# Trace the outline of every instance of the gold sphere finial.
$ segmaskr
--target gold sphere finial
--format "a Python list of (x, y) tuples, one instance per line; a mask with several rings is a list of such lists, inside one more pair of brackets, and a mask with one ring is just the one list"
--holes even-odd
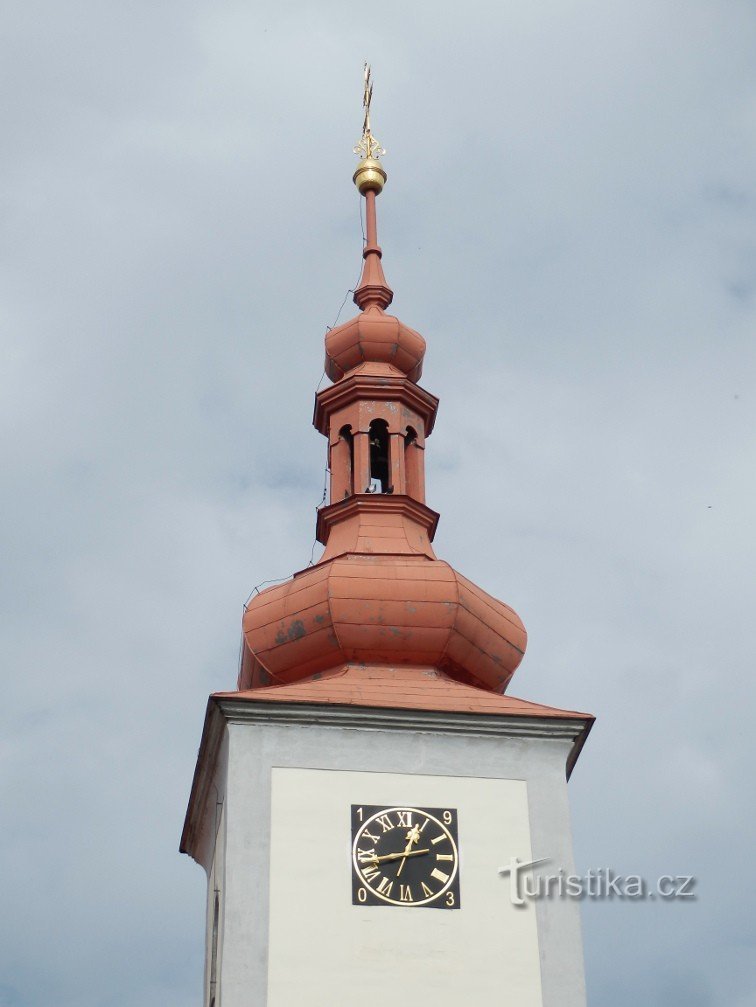
[(382, 190), (388, 175), (378, 159), (387, 152), (371, 132), (370, 113), (373, 86), (371, 76), (371, 68), (367, 62), (364, 65), (364, 79), (363, 102), (364, 116), (362, 137), (354, 149), (354, 153), (362, 158), (353, 176), (353, 180), (362, 195), (372, 190), (378, 195)]
[(378, 195), (382, 190), (387, 178), (387, 174), (380, 162), (374, 157), (366, 157), (359, 164), (353, 175), (353, 180), (358, 189), (363, 196), (369, 191), (373, 191)]

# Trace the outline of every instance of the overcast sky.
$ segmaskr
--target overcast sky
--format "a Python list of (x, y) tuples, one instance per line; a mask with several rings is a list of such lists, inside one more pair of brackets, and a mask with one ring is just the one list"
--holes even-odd
[(142, 0), (7, 0), (3, 18), (1, 317), (3, 651), (0, 1007), (200, 1007), (203, 963), (204, 872), (177, 850), (208, 692), (235, 687), (242, 604), (257, 583), (302, 569), (311, 556), (326, 444), (310, 426), (325, 334), (360, 269), (361, 236), (351, 148), (361, 132), (361, 61), (374, 63), (374, 130), (387, 149), (388, 184), (379, 202), (379, 232), (396, 313), (429, 340), (422, 384), (442, 400), (428, 455), (428, 504), (441, 512), (437, 554), (519, 612), (530, 634), (529, 650), (509, 689), (515, 696), (595, 713), (599, 720), (570, 781), (576, 861), (582, 870), (607, 866), (620, 873), (697, 875), (696, 903), (586, 903), (583, 918), (589, 1001), (596, 1007), (754, 1007), (754, 655), (756, 352), (756, 4), (742, 0), (525, 0), (381, 4)]

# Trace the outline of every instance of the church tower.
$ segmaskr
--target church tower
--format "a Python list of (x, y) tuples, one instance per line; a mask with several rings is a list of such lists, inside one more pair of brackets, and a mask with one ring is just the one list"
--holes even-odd
[(526, 632), (518, 615), (435, 556), (432, 543), (439, 516), (425, 503), (425, 454), (439, 400), (419, 385), (426, 345), (421, 335), (387, 312), (394, 296), (384, 276), (375, 205), (387, 178), (370, 124), (371, 79), (366, 69), (365, 120), (354, 181), (365, 201), (366, 235), (356, 317), (327, 333), (324, 365), (332, 384), (315, 396), (314, 426), (328, 439), (331, 499), (317, 514), (317, 538), (326, 548), (319, 561), (252, 599), (243, 616), (243, 652), (236, 691), (213, 694), (209, 701), (180, 849), (205, 867), (208, 877), (205, 1007), (346, 1007), (502, 1005), (521, 1007), (585, 1007), (578, 901), (562, 898), (517, 898), (512, 864), (568, 875), (573, 869), (566, 781), (593, 721), (591, 716), (525, 702), (505, 692), (526, 648)]

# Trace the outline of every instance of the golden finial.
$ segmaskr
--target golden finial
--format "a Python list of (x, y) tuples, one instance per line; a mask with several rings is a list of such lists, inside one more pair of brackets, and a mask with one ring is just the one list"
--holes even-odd
[(373, 191), (377, 194), (381, 192), (387, 177), (386, 173), (378, 159), (387, 152), (371, 132), (370, 113), (373, 89), (370, 65), (366, 62), (364, 66), (364, 81), (363, 100), (364, 116), (362, 137), (354, 148), (354, 153), (362, 158), (354, 174), (353, 179), (361, 194), (365, 195), (367, 191)]

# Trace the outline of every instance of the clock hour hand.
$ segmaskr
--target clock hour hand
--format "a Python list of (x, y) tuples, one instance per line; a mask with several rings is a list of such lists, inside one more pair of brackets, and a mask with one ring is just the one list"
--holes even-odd
[(404, 852), (405, 858), (399, 866), (397, 873), (397, 878), (400, 876), (404, 866), (407, 854), (409, 856), (413, 845), (419, 843), (420, 833), (420, 828), (416, 823), (406, 835), (407, 843)]

